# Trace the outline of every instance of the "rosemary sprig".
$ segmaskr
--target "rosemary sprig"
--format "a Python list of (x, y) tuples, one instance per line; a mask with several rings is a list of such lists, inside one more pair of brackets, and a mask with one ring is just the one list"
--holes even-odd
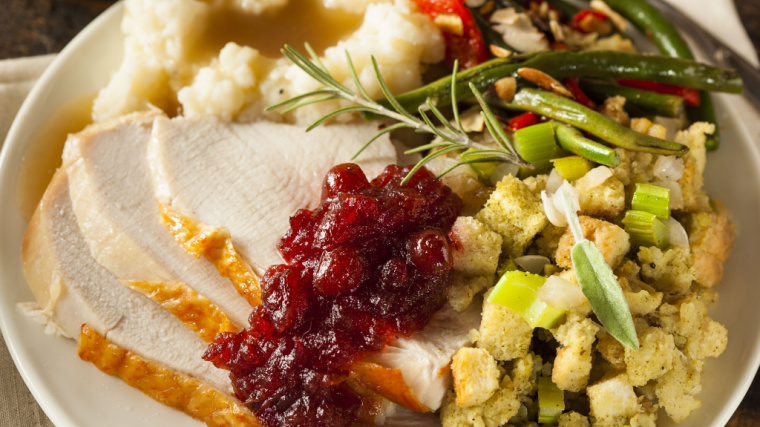
[[(532, 168), (533, 165), (523, 160), (514, 148), (511, 142), (475, 85), (469, 83), (469, 88), (480, 104), (487, 129), (497, 144), (499, 150), (473, 140), (462, 128), (456, 101), (456, 87), (457, 65), (455, 64), (451, 80), (451, 100), (455, 125), (451, 124), (431, 98), (417, 109), (418, 117), (408, 112), (394, 97), (383, 78), (375, 58), (371, 58), (377, 80), (387, 103), (391, 108), (385, 106), (371, 98), (361, 83), (350, 56), (346, 51), (346, 59), (356, 89), (356, 93), (333, 78), (307, 43), (306, 47), (311, 59), (287, 44), (282, 50), (283, 54), (311, 77), (325, 86), (317, 90), (296, 96), (278, 104), (268, 107), (267, 111), (281, 109), (283, 114), (311, 104), (338, 99), (348, 100), (355, 105), (343, 107), (324, 115), (307, 128), (308, 131), (344, 113), (360, 112), (389, 118), (398, 122), (385, 128), (367, 142), (352, 159), (356, 157), (373, 142), (383, 135), (397, 129), (408, 128), (424, 133), (432, 134), (437, 137), (433, 143), (407, 151), (408, 154), (426, 151), (431, 151), (420, 160), (405, 178), (404, 183), (420, 168), (437, 157), (454, 152), (462, 152), (471, 148), (467, 155), (460, 156), (460, 161), (440, 174), (439, 177), (449, 172), (458, 166), (475, 162), (492, 161), (509, 162)], [(434, 124), (433, 117), (441, 124)]]

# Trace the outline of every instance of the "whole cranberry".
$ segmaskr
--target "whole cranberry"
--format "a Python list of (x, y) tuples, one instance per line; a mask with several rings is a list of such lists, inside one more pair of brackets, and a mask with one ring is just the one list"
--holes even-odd
[(349, 193), (355, 193), (370, 186), (369, 182), (364, 173), (358, 165), (351, 163), (346, 163), (335, 166), (328, 172), (323, 181), (321, 199), (323, 203), (327, 200), (335, 198), (340, 192)]
[(445, 235), (439, 231), (430, 229), (432, 230), (425, 230), (415, 233), (407, 242), (407, 246), (409, 261), (419, 269), (425, 272), (432, 273), (444, 272), (450, 270), (453, 264), (450, 249)]
[(324, 295), (335, 295), (351, 291), (359, 287), (366, 273), (366, 263), (361, 254), (356, 248), (348, 246), (341, 246), (331, 251), (327, 251), (323, 253), (318, 267), (314, 277), (314, 285), (318, 292)]

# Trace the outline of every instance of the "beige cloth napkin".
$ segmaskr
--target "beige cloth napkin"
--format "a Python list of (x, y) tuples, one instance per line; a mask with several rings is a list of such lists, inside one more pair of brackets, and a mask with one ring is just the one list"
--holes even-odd
[[(0, 344), (0, 383), (2, 387), (0, 391), (0, 427), (53, 427), (53, 424), (38, 405), (19, 374), (5, 345)], [(56, 55), (41, 56), (0, 61), (0, 145), (4, 139), (19, 108), (36, 80)]]

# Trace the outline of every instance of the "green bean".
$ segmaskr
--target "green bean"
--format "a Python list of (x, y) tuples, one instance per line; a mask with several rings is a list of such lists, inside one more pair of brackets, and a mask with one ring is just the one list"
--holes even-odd
[(582, 79), (579, 83), (580, 88), (588, 95), (598, 101), (602, 101), (608, 97), (618, 95), (626, 98), (626, 108), (632, 105), (651, 114), (668, 117), (679, 117), (684, 108), (684, 98), (673, 95), (662, 94), (655, 92), (621, 86), (614, 83), (597, 80), (592, 80)]
[[(669, 57), (606, 51), (573, 52), (567, 51), (552, 51), (491, 60), (457, 74), (456, 90), (458, 102), (472, 96), (468, 84), (473, 83), (480, 91), (484, 91), (493, 83), (503, 77), (515, 75), (517, 70), (524, 67), (536, 68), (558, 79), (569, 77), (624, 78), (647, 80), (699, 89), (723, 91), (737, 93), (742, 91), (741, 79), (735, 70), (723, 69), (692, 61)], [(447, 76), (420, 88), (407, 92), (396, 97), (401, 106), (408, 111), (414, 112), (429, 99), (433, 99), (439, 106), (451, 103), (451, 76)], [(378, 101), (386, 107), (390, 106), (387, 100)]]
[[(640, 30), (646, 34), (663, 54), (683, 59), (694, 60), (693, 53), (680, 34), (667, 18), (644, 0), (608, 0), (607, 4), (614, 10), (629, 20)], [(720, 143), (720, 136), (712, 96), (704, 90), (701, 93), (701, 101), (699, 106), (693, 107), (687, 106), (687, 115), (692, 122), (705, 121), (715, 124), (715, 133), (706, 140), (706, 147), (711, 150), (716, 150)]]
[(620, 161), (620, 156), (614, 149), (584, 137), (580, 131), (574, 127), (554, 122), (555, 134), (557, 141), (562, 148), (567, 151), (585, 158), (596, 163), (612, 167), (619, 165)]
[(511, 102), (502, 102), (502, 107), (533, 112), (571, 125), (588, 132), (608, 143), (628, 150), (667, 155), (682, 155), (688, 153), (688, 147), (678, 143), (664, 140), (634, 131), (615, 122), (601, 114), (574, 101), (551, 92), (529, 89), (524, 89), (517, 93)]

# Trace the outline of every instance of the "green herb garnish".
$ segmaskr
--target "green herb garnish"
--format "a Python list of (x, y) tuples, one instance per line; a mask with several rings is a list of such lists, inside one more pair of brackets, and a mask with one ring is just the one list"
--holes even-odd
[(566, 218), (576, 242), (571, 251), (571, 258), (578, 282), (584, 294), (588, 299), (594, 312), (599, 320), (609, 333), (621, 343), (635, 350), (639, 349), (639, 344), (631, 313), (621, 288), (616, 279), (611, 269), (606, 263), (600, 251), (593, 243), (585, 238), (581, 229), (577, 212), (577, 206), (573, 202), (572, 197), (566, 188), (560, 188), (560, 194), (563, 204)]
[[(418, 108), (419, 118), (409, 113), (398, 102), (384, 81), (374, 56), (372, 60), (376, 77), (389, 108), (371, 98), (361, 83), (347, 51), (346, 58), (358, 94), (333, 78), (310, 47), (305, 46), (311, 57), (309, 58), (287, 44), (282, 53), (306, 73), (324, 86), (323, 88), (291, 98), (281, 103), (268, 107), (267, 110), (281, 109), (286, 113), (307, 105), (340, 98), (352, 101), (355, 105), (338, 109), (320, 118), (307, 128), (308, 131), (343, 113), (361, 112), (389, 118), (399, 122), (385, 128), (366, 143), (354, 157), (355, 158), (370, 144), (382, 135), (401, 128), (410, 128), (416, 131), (432, 134), (439, 137), (431, 143), (406, 151), (407, 154), (429, 152), (410, 172), (405, 181), (411, 177), (422, 166), (437, 157), (453, 152), (461, 152), (468, 150), (467, 155), (460, 156), (460, 161), (442, 173), (441, 176), (463, 164), (494, 162), (509, 162), (532, 168), (533, 165), (523, 160), (514, 148), (506, 133), (493, 114), (475, 85), (469, 84), (470, 89), (480, 105), (487, 129), (498, 145), (496, 149), (472, 140), (466, 132), (462, 130), (457, 105), (456, 85), (457, 67), (455, 63), (450, 86), (451, 102), (456, 126), (455, 128), (431, 99)], [(434, 124), (430, 112), (440, 124)]]

